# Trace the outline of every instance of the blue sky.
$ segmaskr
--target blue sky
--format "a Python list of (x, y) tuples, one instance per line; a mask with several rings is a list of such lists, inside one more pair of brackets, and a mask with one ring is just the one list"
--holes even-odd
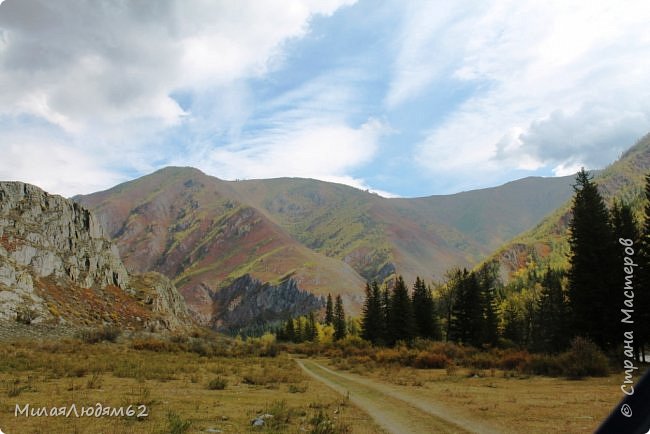
[(6, 0), (0, 5), (0, 179), (31, 182), (51, 192), (68, 196), (105, 189), (168, 165), (189, 165), (226, 180), (294, 176), (341, 182), (388, 196), (423, 196), (487, 187), (530, 175), (553, 176), (573, 173), (581, 166), (595, 170), (609, 164), (650, 129), (650, 31), (650, 5), (646, 1), (610, 2), (558, 1), (403, 1), (305, 0), (213, 2), (197, 0), (162, 0), (157, 2)]

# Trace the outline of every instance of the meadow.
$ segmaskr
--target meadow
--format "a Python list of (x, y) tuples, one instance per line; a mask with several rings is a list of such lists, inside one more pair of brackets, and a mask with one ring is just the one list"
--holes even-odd
[[(80, 339), (69, 339), (53, 341), (25, 341), (5, 343), (0, 348), (0, 427), (6, 434), (23, 433), (183, 433), (206, 432), (242, 433), (249, 432), (278, 433), (381, 433), (368, 416), (352, 406), (341, 396), (304, 375), (287, 355), (261, 354), (263, 346), (234, 341), (194, 338), (177, 338), (176, 342), (148, 337), (90, 344)], [(74, 403), (80, 416), (27, 416), (21, 413), (27, 403), (33, 409), (66, 407), (68, 411)], [(97, 403), (112, 409), (125, 409), (124, 415), (109, 417), (81, 416), (82, 408), (96, 407)], [(268, 414), (263, 427), (253, 427), (251, 421)], [(147, 417), (137, 417), (145, 407)], [(130, 405), (135, 414), (126, 414)]]
[[(280, 346), (270, 339), (229, 339), (216, 335), (163, 337), (152, 335), (118, 337), (106, 332), (106, 336), (90, 334), (69, 338), (4, 342), (0, 349), (0, 428), (6, 433), (190, 433), (207, 432), (239, 433), (254, 432), (273, 433), (364, 434), (385, 432), (344, 396), (327, 387), (301, 370), (293, 358), (307, 358), (356, 379), (370, 382), (380, 390), (404, 394), (418, 401), (441, 407), (454, 417), (485, 423), (499, 432), (592, 432), (621, 397), (619, 375), (613, 372), (597, 378), (587, 377), (580, 380), (527, 374), (521, 368), (523, 354), (500, 354), (497, 362), (510, 360), (511, 365), (496, 367), (482, 359), (479, 352), (461, 355), (475, 361), (475, 366), (444, 362), (447, 366), (436, 366), (440, 361), (433, 358), (416, 362), (423, 352), (411, 349), (358, 350), (356, 354), (344, 345), (331, 347), (320, 354), (303, 346)], [(77, 413), (99, 404), (112, 409), (131, 408), (136, 414), (92, 416), (28, 416), (20, 414), (27, 404), (33, 409), (76, 406)], [(261, 416), (265, 425), (257, 427), (250, 423)], [(399, 362), (400, 357), (413, 360), (412, 364)], [(138, 417), (141, 408), (146, 408), (146, 416)], [(381, 400), (381, 394), (370, 398)]]

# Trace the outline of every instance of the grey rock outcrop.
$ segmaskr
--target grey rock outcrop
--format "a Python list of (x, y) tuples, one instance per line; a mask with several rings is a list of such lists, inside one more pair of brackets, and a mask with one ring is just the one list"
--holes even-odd
[(173, 330), (182, 329), (193, 323), (191, 315), (183, 298), (169, 279), (160, 273), (154, 272), (147, 273), (133, 276), (131, 280), (133, 289), (135, 290), (135, 297), (146, 305), (151, 305), (151, 310), (154, 315), (146, 326)]
[[(26, 267), (39, 277), (67, 278), (83, 287), (88, 287), (114, 285), (124, 290), (128, 289), (129, 275), (120, 258), (117, 249), (104, 235), (102, 227), (91, 212), (77, 204), (60, 196), (50, 195), (37, 187), (19, 182), (0, 182), (0, 252), (5, 268), (14, 268), (14, 275)], [(7, 286), (13, 286), (19, 282), (11, 278), (11, 270), (5, 270), (5, 280), (0, 282)]]
[(156, 323), (167, 329), (177, 328), (191, 323), (184, 301), (170, 281), (160, 275), (131, 278), (120, 258), (117, 248), (105, 235), (101, 225), (92, 212), (77, 203), (59, 196), (49, 194), (37, 187), (20, 182), (0, 182), (0, 320), (16, 320), (26, 323), (78, 321), (82, 325), (110, 322), (120, 325), (137, 324), (144, 326)]
[(287, 318), (306, 314), (324, 306), (324, 300), (306, 291), (300, 290), (296, 282), (292, 279), (288, 279), (277, 285), (273, 285), (256, 280), (247, 274), (237, 279), (229, 285), (214, 294), (214, 311), (218, 312), (213, 321), (213, 327), (219, 330), (225, 330), (234, 331), (245, 327), (249, 327)]

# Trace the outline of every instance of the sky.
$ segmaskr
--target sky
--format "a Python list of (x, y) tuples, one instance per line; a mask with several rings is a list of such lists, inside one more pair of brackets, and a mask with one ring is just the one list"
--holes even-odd
[(516, 0), (457, 1), (353, 0), (155, 0), (0, 0), (0, 180), (20, 180), (68, 197), (103, 190), (170, 165), (194, 167), (225, 180), (285, 177), (305, 177), (347, 184), (386, 196), (410, 197), (450, 193), (493, 186), (527, 176), (559, 176), (607, 166), (650, 130), (650, 1)]

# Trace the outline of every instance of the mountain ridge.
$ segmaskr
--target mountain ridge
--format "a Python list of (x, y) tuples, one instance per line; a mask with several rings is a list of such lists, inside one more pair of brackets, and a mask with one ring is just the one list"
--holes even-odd
[[(463, 233), (459, 224), (460, 206), (444, 215), (439, 210), (441, 198), (434, 196), (412, 199), (386, 198), (345, 185), (303, 178), (276, 178), (268, 180), (223, 181), (193, 168), (169, 167), (104, 191), (74, 199), (93, 210), (116, 243), (127, 268), (138, 272), (153, 270), (165, 274), (175, 282), (195, 315), (206, 325), (214, 321), (214, 295), (244, 275), (275, 285), (291, 277), (300, 288), (321, 296), (329, 293), (342, 295), (347, 309), (354, 314), (359, 313), (363, 298), (363, 289), (367, 280), (385, 281), (399, 272), (409, 281), (420, 275), (428, 280), (441, 277), (446, 270), (456, 265), (471, 266), (490, 252), (493, 243), (505, 242), (504, 237), (537, 219), (571, 194), (567, 179), (530, 178), (521, 182), (539, 189), (543, 206), (531, 210), (520, 204), (500, 206), (512, 197), (522, 203), (531, 195), (498, 194), (504, 190), (497, 187), (484, 190), (492, 196), (475, 208), (478, 215), (488, 206), (492, 207), (490, 220), (480, 229), (488, 232), (494, 220), (504, 225), (504, 229), (484, 237)], [(455, 195), (463, 201), (479, 193), (466, 192)], [(516, 180), (504, 189), (515, 189), (519, 185)], [(499, 208), (508, 210), (509, 215), (498, 215)]]
[[(498, 264), (502, 280), (507, 282), (514, 273), (531, 265), (543, 267), (548, 265), (554, 268), (566, 268), (569, 252), (568, 233), (571, 216), (571, 200), (568, 200), (532, 228), (509, 241), (482, 262)], [(594, 175), (594, 181), (610, 208), (614, 199), (622, 200), (630, 204), (637, 217), (641, 217), (645, 176), (650, 170), (650, 134), (647, 134), (621, 155), (619, 159), (602, 170), (590, 172)]]

